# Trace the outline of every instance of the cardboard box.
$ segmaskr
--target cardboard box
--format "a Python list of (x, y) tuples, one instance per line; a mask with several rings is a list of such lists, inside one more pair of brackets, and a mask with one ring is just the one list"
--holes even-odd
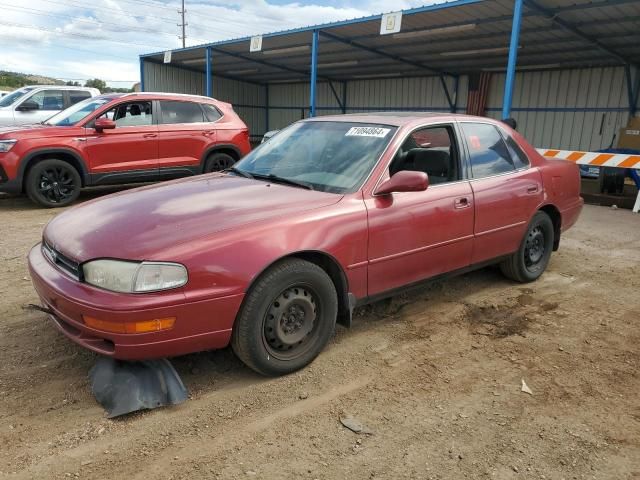
[(627, 129), (640, 130), (640, 117), (630, 117), (628, 122), (626, 126)]
[(617, 145), (618, 148), (635, 149), (640, 150), (640, 121), (637, 128), (631, 128), (628, 124), (628, 126), (619, 130)]

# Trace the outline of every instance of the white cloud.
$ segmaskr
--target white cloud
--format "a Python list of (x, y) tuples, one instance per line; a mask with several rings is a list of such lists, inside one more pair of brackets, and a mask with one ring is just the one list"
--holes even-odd
[[(93, 4), (78, 0), (31, 0), (20, 4), (20, 0), (5, 0), (0, 7), (0, 39), (2, 46), (0, 57), (0, 69), (79, 79), (100, 78), (107, 80), (136, 80), (139, 75), (138, 54), (180, 47), (178, 0), (166, 2), (155, 0), (106, 0)], [(294, 2), (280, 5), (271, 4), (264, 0), (240, 0), (222, 1), (188, 0), (187, 5), (187, 44), (191, 45), (358, 17), (390, 10), (389, 4), (380, 0), (348, 0), (337, 6), (338, 0), (318, 0), (314, 4)], [(408, 8), (423, 4), (423, 0), (397, 0), (391, 9)]]

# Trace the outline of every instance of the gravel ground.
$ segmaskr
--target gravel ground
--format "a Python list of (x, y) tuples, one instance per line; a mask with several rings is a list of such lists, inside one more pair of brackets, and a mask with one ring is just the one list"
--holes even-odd
[[(565, 235), (544, 276), (532, 285), (513, 284), (492, 267), (431, 285), (357, 311), (353, 329), (340, 328), (325, 352), (309, 368), (283, 378), (262, 378), (243, 366), (229, 350), (200, 353), (173, 360), (191, 393), (191, 399), (180, 406), (107, 420), (89, 391), (87, 373), (96, 357), (67, 341), (49, 325), (43, 313), (22, 311), (22, 305), (37, 301), (27, 273), (25, 254), (57, 211), (36, 209), (24, 198), (0, 197), (0, 256), (4, 273), (0, 278), (0, 478), (118, 478), (141, 479), (257, 478), (280, 479), (388, 478), (447, 479), (474, 478), (619, 479), (640, 478), (640, 216), (625, 211), (587, 205), (578, 224)], [(340, 419), (361, 424), (367, 433), (356, 434), (343, 426)], [(523, 379), (533, 394), (520, 391)]]

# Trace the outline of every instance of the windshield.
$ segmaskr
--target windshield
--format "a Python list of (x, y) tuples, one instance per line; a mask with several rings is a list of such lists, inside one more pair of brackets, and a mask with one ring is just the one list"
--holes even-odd
[(316, 190), (334, 193), (348, 193), (356, 190), (374, 167), (383, 151), (395, 133), (396, 127), (385, 125), (345, 122), (316, 121), (297, 123), (280, 132), (268, 141), (262, 144), (235, 165), (236, 170), (256, 176), (271, 176), (270, 180), (277, 182), (277, 177), (307, 185)]
[(89, 98), (74, 105), (54, 115), (44, 122), (46, 125), (61, 126), (69, 126), (74, 125), (102, 106), (112, 101), (112, 98)]
[(23, 88), (8, 94), (0, 99), (0, 107), (5, 107), (11, 105), (24, 96), (34, 88)]

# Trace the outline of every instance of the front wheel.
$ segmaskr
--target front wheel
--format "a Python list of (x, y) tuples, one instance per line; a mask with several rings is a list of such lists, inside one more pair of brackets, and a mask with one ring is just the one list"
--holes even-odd
[(204, 167), (204, 173), (208, 173), (222, 171), (234, 165), (235, 159), (229, 155), (225, 153), (212, 153), (206, 160)]
[(501, 271), (506, 277), (519, 282), (524, 283), (533, 281), (540, 277), (547, 267), (553, 249), (554, 239), (554, 231), (553, 224), (549, 216), (544, 211), (538, 211), (534, 216), (526, 232), (518, 251), (500, 264)]
[(79, 197), (81, 186), (81, 179), (77, 170), (70, 164), (64, 161), (56, 159), (47, 159), (37, 163), (29, 170), (26, 180), (25, 189), (28, 196), (33, 202), (41, 206), (50, 208), (67, 206)]
[(232, 339), (232, 347), (237, 356), (248, 366), (259, 373), (272, 376), (290, 373), (300, 369), (309, 364), (325, 346), (334, 332), (338, 307), (336, 290), (331, 279), (323, 269), (312, 263), (299, 259), (291, 258), (278, 263), (265, 272), (248, 293), (235, 324)]

